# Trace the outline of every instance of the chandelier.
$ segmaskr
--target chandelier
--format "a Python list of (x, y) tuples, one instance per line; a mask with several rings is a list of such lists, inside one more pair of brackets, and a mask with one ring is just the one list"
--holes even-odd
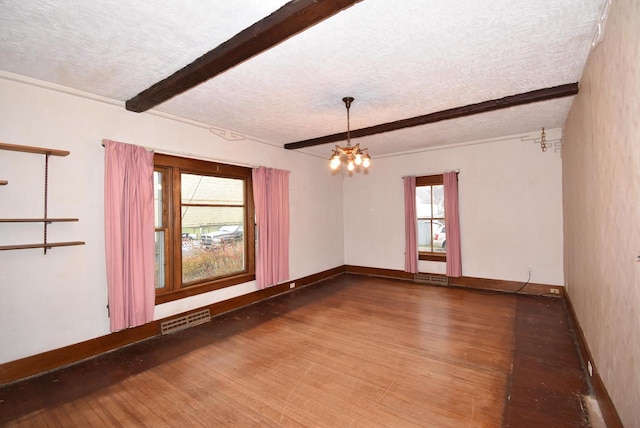
[(364, 168), (368, 168), (371, 163), (371, 157), (368, 155), (368, 148), (360, 149), (359, 144), (351, 147), (350, 138), (350, 119), (349, 112), (350, 106), (354, 99), (353, 97), (344, 97), (342, 100), (345, 104), (347, 111), (347, 145), (343, 147), (336, 145), (330, 157), (330, 165), (331, 169), (336, 170), (344, 162), (346, 162), (348, 172), (349, 171), (353, 171), (356, 166), (361, 166)]

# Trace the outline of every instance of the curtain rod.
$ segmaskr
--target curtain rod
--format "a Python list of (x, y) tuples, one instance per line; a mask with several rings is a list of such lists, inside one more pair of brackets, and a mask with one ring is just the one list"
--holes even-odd
[(416, 175), (409, 175), (401, 176), (401, 179), (404, 179), (405, 177), (414, 176), (421, 176), (440, 175), (449, 172), (455, 172), (456, 174), (460, 174), (460, 169), (452, 169), (454, 170), (449, 170), (441, 172), (432, 173)]
[[(170, 155), (181, 156), (199, 160), (203, 160), (215, 162), (224, 163), (231, 165), (252, 168), (257, 168), (262, 165), (254, 165), (248, 164), (225, 160), (220, 159), (210, 158), (204, 156), (191, 153), (173, 152), (168, 150), (145, 146), (140, 146), (149, 151), (153, 151), (155, 153)], [(100, 146), (104, 147), (106, 141), (114, 141), (107, 139), (103, 139)]]

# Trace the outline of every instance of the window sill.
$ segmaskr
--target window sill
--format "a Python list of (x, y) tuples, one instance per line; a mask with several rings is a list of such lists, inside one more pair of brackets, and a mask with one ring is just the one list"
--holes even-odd
[(444, 254), (430, 253), (419, 253), (419, 260), (432, 261), (446, 262), (446, 253)]
[(156, 295), (155, 303), (156, 305), (208, 292), (247, 282), (255, 280), (255, 273), (245, 273), (234, 276), (198, 285), (183, 288), (179, 290), (166, 292)]

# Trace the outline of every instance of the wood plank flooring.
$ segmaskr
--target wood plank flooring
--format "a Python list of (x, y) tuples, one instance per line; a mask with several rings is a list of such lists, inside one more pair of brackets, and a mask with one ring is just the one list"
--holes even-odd
[(454, 288), (424, 286), (396, 280), (352, 275), (344, 275), (218, 317), (208, 323), (184, 331), (152, 339), (67, 368), (0, 389), (0, 426), (119, 426), (342, 427), (535, 427), (589, 427), (588, 415), (581, 405), (581, 396), (589, 392), (560, 300), (500, 294), (487, 295)]
[[(559, 299), (548, 299), (518, 298), (515, 331), (514, 365), (508, 405), (505, 410), (504, 426), (523, 428), (529, 427), (554, 426), (590, 427), (587, 411), (582, 409), (584, 405), (582, 397), (590, 393), (586, 379), (586, 375), (579, 358), (569, 325), (567, 315)], [(554, 425), (549, 425), (550, 420), (554, 421)]]

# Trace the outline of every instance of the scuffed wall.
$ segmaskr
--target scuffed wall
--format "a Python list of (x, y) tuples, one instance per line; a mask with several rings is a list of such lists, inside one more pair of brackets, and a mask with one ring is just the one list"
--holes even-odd
[(565, 124), (563, 155), (563, 199), (565, 246), (564, 252), (567, 289), (600, 374), (625, 426), (640, 427), (640, 312), (640, 263), (635, 260), (640, 252), (640, 2), (634, 0), (613, 0), (604, 39), (591, 54), (580, 82), (580, 91), (573, 104)]

